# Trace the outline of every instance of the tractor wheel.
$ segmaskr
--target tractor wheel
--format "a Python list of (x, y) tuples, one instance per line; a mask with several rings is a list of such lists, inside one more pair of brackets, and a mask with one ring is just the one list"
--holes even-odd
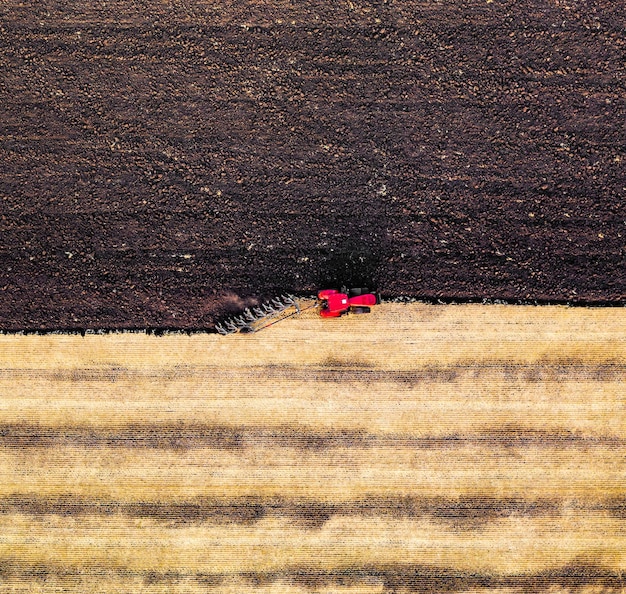
[(357, 314), (363, 314), (370, 313), (371, 309), (370, 307), (358, 306), (356, 306), (351, 309), (352, 313)]

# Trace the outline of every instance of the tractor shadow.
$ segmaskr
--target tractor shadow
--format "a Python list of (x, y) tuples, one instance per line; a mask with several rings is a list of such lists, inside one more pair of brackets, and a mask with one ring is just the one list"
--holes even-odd
[(356, 245), (352, 246), (348, 245), (331, 252), (324, 261), (322, 270), (317, 281), (317, 285), (322, 288), (338, 288), (344, 285), (348, 287), (367, 287), (373, 290), (377, 288), (377, 273), (382, 256), (381, 251)]

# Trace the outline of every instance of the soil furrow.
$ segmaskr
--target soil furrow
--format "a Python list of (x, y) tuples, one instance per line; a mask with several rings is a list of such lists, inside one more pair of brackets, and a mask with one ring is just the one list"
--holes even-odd
[(153, 380), (177, 381), (209, 379), (234, 380), (274, 379), (298, 382), (305, 381), (331, 383), (361, 383), (369, 385), (377, 383), (391, 383), (413, 385), (420, 383), (451, 383), (472, 380), (502, 380), (514, 382), (547, 382), (580, 381), (612, 382), (626, 380), (626, 364), (619, 360), (596, 363), (586, 363), (576, 360), (541, 361), (530, 364), (493, 360), (486, 363), (466, 361), (453, 365), (431, 365), (404, 370), (365, 368), (338, 360), (330, 360), (321, 365), (268, 364), (261, 366), (250, 366), (243, 368), (223, 366), (177, 366), (170, 368), (147, 369), (109, 368), (76, 368), (65, 370), (21, 368), (0, 369), (0, 380), (23, 380), (59, 382), (107, 382)]
[(242, 450), (260, 448), (307, 450), (358, 449), (377, 450), (433, 450), (446, 450), (463, 449), (469, 446), (501, 448), (522, 448), (527, 447), (551, 450), (555, 448), (577, 449), (608, 448), (620, 449), (626, 446), (626, 439), (604, 435), (585, 435), (569, 431), (548, 431), (518, 427), (500, 427), (464, 434), (430, 435), (383, 435), (361, 431), (316, 431), (312, 428), (295, 424), (291, 426), (274, 427), (195, 425), (197, 424), (154, 425), (142, 424), (111, 427), (76, 426), (8, 425), (0, 425), (0, 448), (13, 449), (66, 447), (103, 449), (108, 448), (134, 448), (186, 450), (191, 449)]
[(110, 517), (145, 518), (157, 522), (250, 524), (268, 517), (274, 517), (306, 527), (319, 528), (334, 517), (417, 518), (424, 518), (454, 525), (457, 529), (472, 530), (484, 528), (485, 524), (500, 518), (529, 518), (545, 516), (554, 519), (574, 513), (588, 516), (626, 518), (626, 497), (607, 499), (572, 500), (555, 497), (548, 499), (500, 498), (484, 494), (456, 499), (422, 496), (393, 497), (375, 496), (340, 502), (320, 500), (249, 497), (226, 499), (211, 499), (200, 497), (193, 499), (152, 502), (132, 501), (108, 501), (103, 498), (87, 499), (78, 494), (69, 493), (62, 496), (45, 498), (26, 494), (16, 494), (0, 499), (0, 514), (5, 515), (80, 517)]

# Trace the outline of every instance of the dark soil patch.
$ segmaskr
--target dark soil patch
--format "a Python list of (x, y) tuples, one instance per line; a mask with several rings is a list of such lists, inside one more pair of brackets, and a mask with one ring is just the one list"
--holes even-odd
[(256, 299), (287, 291), (308, 294), (329, 283), (375, 284), (385, 297), (408, 295), (432, 299), (491, 299), (620, 302), (625, 299), (624, 242), (626, 231), (626, 20), (617, 2), (544, 0), (423, 2), (386, 0), (370, 3), (230, 3), (58, 2), (32, 7), (11, 0), (0, 7), (0, 327), (4, 329), (202, 327)]

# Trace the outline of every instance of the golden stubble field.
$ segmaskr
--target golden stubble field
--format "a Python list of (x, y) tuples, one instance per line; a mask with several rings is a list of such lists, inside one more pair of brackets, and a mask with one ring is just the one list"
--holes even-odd
[(8, 592), (530, 592), (621, 592), (626, 564), (626, 417), (624, 405), (626, 315), (623, 310), (545, 306), (385, 304), (369, 315), (323, 321), (311, 315), (289, 320), (252, 336), (176, 335), (157, 337), (141, 334), (0, 336), (0, 590)]

